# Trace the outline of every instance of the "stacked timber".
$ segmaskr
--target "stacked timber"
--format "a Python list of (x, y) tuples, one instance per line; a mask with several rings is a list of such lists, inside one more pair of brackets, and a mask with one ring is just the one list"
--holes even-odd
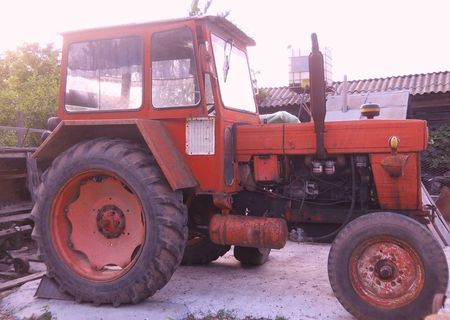
[[(31, 218), (31, 211), (33, 204), (33, 186), (36, 182), (31, 174), (34, 170), (32, 165), (31, 155), (34, 149), (30, 148), (22, 148), (0, 147), (0, 291), (8, 289), (12, 286), (19, 285), (26, 279), (32, 279), (41, 274), (30, 274), (30, 272), (37, 272), (35, 267), (30, 268), (30, 260), (33, 264), (38, 260), (36, 252), (36, 247), (31, 238), (31, 234), (33, 227), (33, 221)], [(42, 271), (42, 267), (36, 268)]]

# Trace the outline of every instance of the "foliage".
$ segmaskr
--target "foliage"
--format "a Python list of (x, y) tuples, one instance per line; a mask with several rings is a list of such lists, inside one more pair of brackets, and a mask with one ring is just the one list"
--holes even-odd
[[(199, 318), (198, 318), (191, 314), (187, 315), (187, 317), (183, 320), (271, 320), (273, 319), (262, 317), (245, 316), (244, 318), (239, 318), (236, 316), (234, 311), (224, 309), (220, 309), (215, 313), (211, 313), (206, 315)], [(276, 316), (275, 320), (286, 320), (288, 319), (282, 316)]]
[(258, 91), (258, 95), (261, 103), (262, 102), (269, 96), (269, 90), (266, 88), (259, 88)]
[[(188, 13), (190, 17), (197, 17), (206, 15), (213, 1), (214, 0), (206, 0), (206, 2), (202, 9), (200, 5), (200, 0), (192, 0), (192, 2), (190, 8), (189, 13)], [(222, 12), (216, 15), (222, 17), (226, 18), (230, 13), (229, 9), (228, 11)]]
[(202, 9), (199, 4), (200, 0), (193, 0), (190, 7), (189, 16), (193, 17), (196, 16), (202, 16), (206, 14), (209, 8), (212, 3), (212, 0), (207, 0)]
[(438, 128), (430, 130), (429, 135), (429, 144), (427, 149), (422, 155), (422, 166), (426, 169), (430, 169), (436, 172), (440, 172), (442, 175), (449, 171), (450, 171), (450, 125), (444, 125)]
[(23, 320), (52, 320), (53, 318), (53, 317), (50, 311), (49, 312), (48, 310), (43, 313), (44, 314), (38, 315), (33, 314), (31, 317), (23, 318)]
[[(56, 114), (56, 109), (59, 84), (59, 50), (54, 49), (52, 44), (42, 46), (37, 43), (23, 44), (14, 51), (7, 51), (0, 55), (0, 125), (13, 126), (17, 126), (17, 111), (23, 112), (23, 126), (31, 128), (44, 128), (46, 120), (51, 116)], [(15, 145), (15, 134), (2, 131), (0, 134), (0, 145)], [(39, 140), (38, 137), (33, 137), (32, 141), (28, 141), (35, 143)]]

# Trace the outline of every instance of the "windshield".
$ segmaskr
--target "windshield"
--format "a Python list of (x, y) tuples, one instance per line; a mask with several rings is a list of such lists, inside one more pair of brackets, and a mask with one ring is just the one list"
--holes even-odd
[(232, 40), (226, 41), (213, 34), (212, 37), (212, 43), (214, 54), (218, 79), (219, 81), (222, 100), (225, 106), (231, 108), (251, 112), (256, 112), (256, 108), (254, 100), (252, 84), (246, 56), (245, 52), (234, 46)]

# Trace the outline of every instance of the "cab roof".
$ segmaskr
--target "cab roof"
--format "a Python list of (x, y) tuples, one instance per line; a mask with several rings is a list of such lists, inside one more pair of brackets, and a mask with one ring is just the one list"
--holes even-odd
[(110, 29), (124, 29), (132, 27), (142, 27), (159, 25), (163, 25), (182, 22), (187, 21), (205, 22), (208, 24), (213, 25), (223, 30), (228, 33), (234, 38), (243, 42), (248, 46), (255, 46), (255, 41), (235, 25), (225, 18), (218, 16), (203, 16), (201, 17), (189, 17), (165, 20), (147, 22), (108, 26), (102, 27), (85, 29), (65, 32), (61, 33), (62, 37), (81, 34), (85, 34), (93, 32), (99, 32)]

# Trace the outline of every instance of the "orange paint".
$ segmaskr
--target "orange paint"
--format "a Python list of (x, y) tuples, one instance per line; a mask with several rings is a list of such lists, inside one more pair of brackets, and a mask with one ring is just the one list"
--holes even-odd
[(210, 237), (213, 242), (217, 244), (225, 244), (249, 247), (268, 248), (279, 249), (283, 248), (287, 240), (288, 232), (286, 221), (279, 218), (272, 218), (245, 216), (226, 215), (214, 215), (211, 220), (209, 228), (210, 232)]

